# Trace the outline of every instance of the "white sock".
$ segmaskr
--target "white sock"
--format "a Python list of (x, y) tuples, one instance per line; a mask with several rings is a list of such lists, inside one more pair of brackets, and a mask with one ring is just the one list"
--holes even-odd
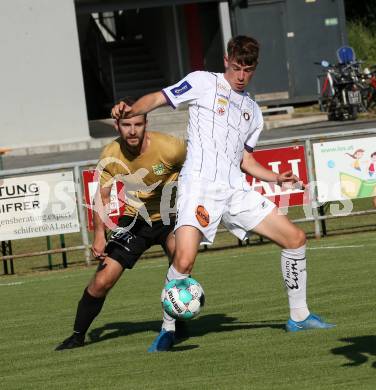
[(306, 319), (310, 313), (307, 306), (306, 299), (306, 281), (307, 277), (306, 268), (306, 259), (305, 255), (306, 249), (306, 244), (301, 247), (296, 249), (283, 249), (281, 253), (281, 264), (282, 272), (288, 295), (290, 314), (291, 319), (295, 321), (302, 321)]
[[(175, 322), (176, 320), (163, 310), (163, 318), (162, 329), (164, 329), (168, 331), (175, 331)], [(184, 279), (189, 277), (189, 274), (182, 274), (175, 269), (173, 265), (171, 265), (168, 270), (166, 277), (165, 282), (166, 283), (173, 279)]]

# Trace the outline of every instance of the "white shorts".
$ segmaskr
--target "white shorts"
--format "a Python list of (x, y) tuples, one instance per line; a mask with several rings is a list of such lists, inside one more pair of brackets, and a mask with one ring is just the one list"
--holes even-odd
[(203, 235), (202, 244), (212, 244), (220, 221), (225, 228), (237, 237), (242, 240), (246, 239), (250, 231), (258, 225), (274, 208), (275, 204), (256, 191), (252, 190), (249, 185), (245, 185), (243, 189), (232, 189), (225, 183), (212, 182), (192, 176), (186, 175), (179, 177), (178, 183), (177, 206), (177, 216), (175, 230), (184, 225), (194, 226), (201, 231)]

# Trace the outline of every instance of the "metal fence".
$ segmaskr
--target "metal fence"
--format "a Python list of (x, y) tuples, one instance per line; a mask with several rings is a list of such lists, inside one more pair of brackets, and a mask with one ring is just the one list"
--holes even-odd
[[(3, 170), (0, 175), (1, 178), (23, 176), (28, 174), (67, 171), (71, 171), (73, 174), (76, 192), (81, 239), (81, 245), (41, 251), (18, 254), (7, 253), (6, 249), (12, 243), (2, 242), (3, 256), (0, 257), (0, 261), (14, 260), (19, 258), (60, 253), (65, 253), (73, 251), (84, 250), (86, 263), (90, 264), (91, 258), (89, 237), (87, 229), (87, 219), (83, 194), (82, 177), (82, 170), (96, 166), (98, 160), (88, 160), (75, 162), (8, 170)], [(283, 138), (267, 141), (262, 141), (258, 143), (258, 148), (261, 149), (278, 146), (287, 146), (304, 145), (305, 149), (307, 171), (309, 184), (316, 180), (313, 155), (313, 143), (331, 140), (362, 138), (368, 136), (376, 136), (376, 129), (367, 129), (348, 132), (342, 132), (324, 133), (293, 138)], [(320, 238), (322, 234), (321, 225), (322, 221), (329, 219), (372, 214), (376, 213), (376, 209), (372, 209), (345, 214), (331, 215), (320, 215), (319, 210), (320, 204), (317, 200), (316, 188), (311, 186), (310, 189), (310, 216), (292, 221), (296, 223), (313, 222), (315, 237)], [(11, 269), (13, 272), (13, 263), (11, 263)]]

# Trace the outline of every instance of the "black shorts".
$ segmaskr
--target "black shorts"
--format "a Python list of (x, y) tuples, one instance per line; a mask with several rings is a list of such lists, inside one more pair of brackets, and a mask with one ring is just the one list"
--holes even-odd
[[(175, 223), (175, 217), (170, 217), (170, 225), (164, 225), (161, 219), (152, 223), (152, 227), (144, 219), (137, 219), (134, 224), (134, 217), (128, 216), (123, 216), (119, 219), (118, 226), (111, 234), (107, 242), (106, 249), (107, 256), (119, 262), (123, 268), (131, 269), (143, 253), (152, 246), (160, 244), (166, 253), (166, 240), (169, 233), (173, 231)], [(131, 224), (132, 228), (128, 228)]]

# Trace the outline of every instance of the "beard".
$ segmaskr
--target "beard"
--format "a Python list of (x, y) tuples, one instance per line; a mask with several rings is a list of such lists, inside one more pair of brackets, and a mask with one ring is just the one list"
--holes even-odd
[(125, 140), (126, 144), (130, 147), (136, 147), (140, 145), (142, 140), (138, 137), (127, 137)]

